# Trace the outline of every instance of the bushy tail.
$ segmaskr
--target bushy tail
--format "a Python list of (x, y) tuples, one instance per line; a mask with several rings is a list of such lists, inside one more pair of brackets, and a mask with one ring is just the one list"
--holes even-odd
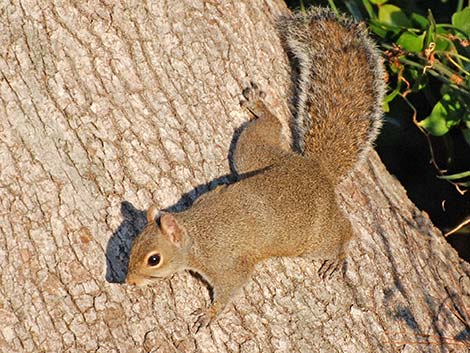
[(385, 90), (383, 62), (372, 40), (368, 36), (364, 27), (344, 17), (339, 18), (331, 11), (324, 8), (314, 7), (310, 11), (283, 18), (279, 21), (280, 32), (288, 53), (291, 57), (295, 81), (295, 89), (293, 101), (294, 119), (294, 146), (302, 153), (319, 161), (336, 182), (350, 173), (371, 147), (378, 133), (382, 123), (382, 102)]

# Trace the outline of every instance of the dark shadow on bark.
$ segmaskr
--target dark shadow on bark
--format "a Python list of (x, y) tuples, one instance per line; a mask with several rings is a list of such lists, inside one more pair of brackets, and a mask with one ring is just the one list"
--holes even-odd
[(470, 342), (470, 327), (466, 327), (454, 337), (455, 340), (463, 342), (463, 343)]
[(161, 210), (167, 212), (176, 213), (181, 212), (189, 208), (199, 197), (221, 185), (227, 185), (232, 183), (238, 180), (236, 176), (232, 174), (227, 174), (214, 179), (207, 183), (198, 185), (192, 190), (182, 195), (181, 197), (175, 204), (165, 208)]
[(231, 176), (234, 178), (238, 178), (239, 176), (234, 163), (233, 158), (236, 147), (237, 144), (241, 134), (246, 127), (247, 127), (250, 122), (251, 121), (246, 121), (239, 127), (235, 130), (231, 140), (230, 146), (229, 148), (228, 159)]
[(409, 308), (400, 306), (397, 306), (395, 314), (396, 318), (402, 321), (411, 329), (416, 332), (419, 332), (419, 326), (413, 314)]
[(123, 217), (123, 221), (114, 233), (108, 242), (106, 250), (106, 281), (112, 283), (124, 283), (126, 277), (132, 240), (142, 231), (146, 224), (146, 212), (138, 210), (128, 201), (121, 202), (121, 213)]
[[(131, 247), (133, 241), (144, 228), (147, 223), (146, 214), (146, 210), (141, 211), (136, 209), (128, 200), (121, 203), (121, 212), (123, 220), (108, 242), (106, 250), (106, 281), (112, 283), (124, 283), (127, 275)], [(163, 209), (161, 211), (176, 213), (183, 211), (188, 208), (202, 195), (222, 184), (227, 184), (230, 179), (230, 175), (225, 175), (209, 182), (198, 186), (189, 192), (185, 193), (175, 204)]]
[[(106, 273), (105, 278), (108, 283), (124, 283), (127, 275), (132, 242), (144, 228), (147, 222), (146, 217), (146, 211), (141, 211), (137, 209), (128, 201), (121, 202), (121, 212), (123, 220), (108, 242), (106, 250)], [(184, 211), (192, 205), (199, 197), (221, 185), (227, 185), (235, 182), (241, 179), (255, 174), (257, 172), (252, 172), (245, 175), (238, 175), (233, 162), (233, 154), (240, 135), (248, 123), (245, 123), (234, 131), (231, 141), (228, 156), (229, 165), (231, 173), (214, 179), (204, 184), (200, 184), (190, 191), (182, 195), (180, 199), (174, 204), (161, 210), (163, 211), (175, 213)]]

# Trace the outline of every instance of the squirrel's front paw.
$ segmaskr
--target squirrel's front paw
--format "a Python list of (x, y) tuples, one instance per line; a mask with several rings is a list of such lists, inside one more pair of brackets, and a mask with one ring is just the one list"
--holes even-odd
[(210, 308), (200, 308), (196, 310), (192, 313), (193, 316), (194, 314), (197, 318), (191, 329), (192, 334), (196, 334), (201, 329), (207, 327), (214, 318), (215, 317), (215, 313), (212, 307)]
[(254, 115), (258, 117), (263, 113), (265, 109), (262, 100), (266, 96), (265, 92), (261, 91), (259, 87), (255, 83), (251, 82), (249, 87), (245, 88), (242, 92), (244, 99), (240, 103), (242, 107), (248, 110)]

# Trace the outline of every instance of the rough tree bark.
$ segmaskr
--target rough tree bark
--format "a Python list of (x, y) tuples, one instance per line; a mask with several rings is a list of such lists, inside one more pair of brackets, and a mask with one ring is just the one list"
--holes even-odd
[(142, 211), (152, 202), (164, 207), (183, 203), (204, 191), (218, 178), (229, 173), (228, 153), (234, 130), (249, 118), (239, 105), (241, 90), (253, 79), (263, 88), (274, 111), (287, 123), (289, 115), (287, 100), (290, 85), (289, 66), (273, 25), (273, 18), (287, 10), (281, 1), (88, 1), (37, 2), (33, 0), (6, 2), (0, 6), (0, 236), (0, 351), (5, 352), (342, 352), (461, 352), (469, 350), (470, 266), (459, 258), (424, 214), (414, 207), (397, 181), (387, 173), (376, 154), (340, 188), (340, 198), (358, 236), (353, 240), (345, 274), (323, 283), (317, 276), (318, 264), (302, 259), (273, 259), (259, 266), (248, 286), (215, 323), (195, 336), (189, 333), (193, 310), (208, 303), (209, 296), (204, 284), (186, 272), (146, 289), (133, 289), (123, 285), (131, 239), (145, 223)]

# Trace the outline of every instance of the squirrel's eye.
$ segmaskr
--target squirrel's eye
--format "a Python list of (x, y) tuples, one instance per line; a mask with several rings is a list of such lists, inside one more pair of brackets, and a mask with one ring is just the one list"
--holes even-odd
[(159, 264), (160, 262), (160, 255), (158, 254), (154, 254), (150, 256), (149, 257), (147, 262), (149, 266), (155, 266)]

